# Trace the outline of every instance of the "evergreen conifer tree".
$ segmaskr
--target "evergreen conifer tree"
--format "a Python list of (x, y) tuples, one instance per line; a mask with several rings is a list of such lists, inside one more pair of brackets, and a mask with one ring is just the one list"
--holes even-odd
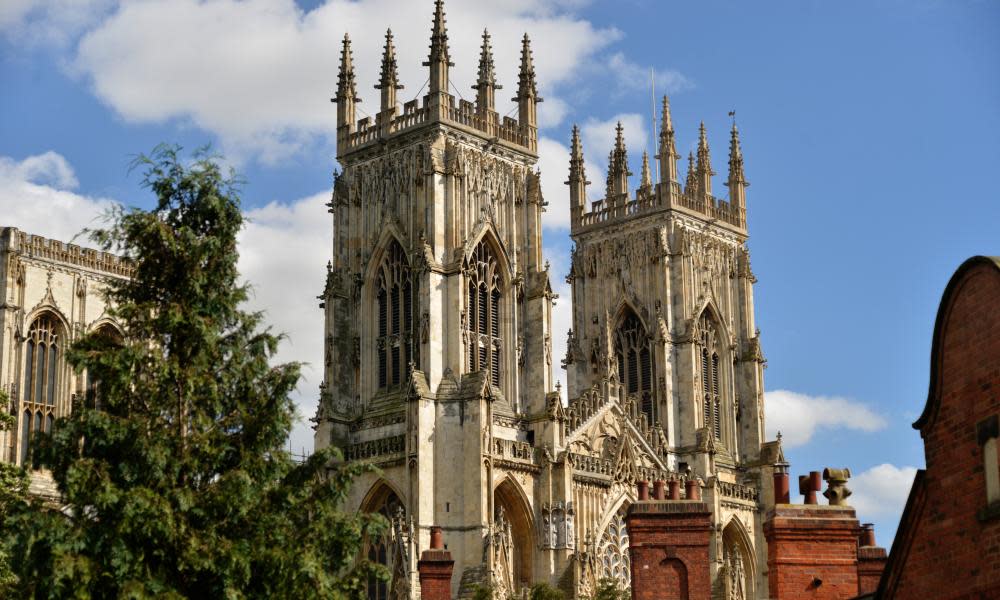
[(16, 579), (16, 597), (133, 598), (362, 598), (368, 576), (388, 577), (384, 568), (358, 559), (365, 537), (379, 535), (386, 524), (380, 517), (344, 513), (339, 509), (351, 482), (365, 467), (339, 465), (336, 449), (318, 452), (299, 465), (283, 449), (296, 412), (289, 396), (299, 380), (299, 364), (270, 364), (281, 337), (263, 327), (262, 315), (244, 310), (249, 288), (240, 283), (237, 267), (237, 235), (244, 223), (235, 178), (224, 173), (215, 159), (201, 151), (187, 164), (175, 147), (162, 146), (137, 161), (157, 202), (152, 210), (115, 209), (106, 228), (90, 232), (95, 242), (130, 259), (134, 270), (130, 279), (109, 282), (110, 315), (122, 326), (121, 336), (86, 334), (72, 345), (66, 359), (96, 385), (50, 432), (33, 441), (34, 464), (51, 471), (65, 502), (60, 508), (22, 499), (7, 500), (0, 509), (3, 538)]

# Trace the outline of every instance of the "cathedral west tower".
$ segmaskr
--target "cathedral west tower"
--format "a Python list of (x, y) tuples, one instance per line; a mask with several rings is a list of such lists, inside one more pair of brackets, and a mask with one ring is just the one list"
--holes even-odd
[[(370, 599), (419, 597), (416, 559), (429, 545), (429, 527), (438, 525), (456, 563), (452, 595), (470, 596), (476, 585), (489, 584), (505, 597), (541, 581), (560, 586), (572, 596), (588, 596), (605, 576), (627, 584), (629, 552), (623, 513), (636, 498), (636, 481), (670, 481), (697, 486), (715, 511), (712, 572), (718, 593), (742, 600), (767, 591), (759, 512), (768, 501), (763, 484), (781, 453), (775, 444), (762, 444), (762, 358), (754, 325), (742, 156), (735, 128), (732, 133), (728, 202), (712, 196), (712, 161), (704, 128), (685, 186), (678, 181), (674, 132), (665, 100), (656, 182), (646, 156), (636, 192), (631, 191), (625, 132), (618, 128), (602, 200), (588, 202), (582, 144), (574, 131), (568, 184), (574, 251), (571, 270), (573, 325), (566, 357), (552, 357), (551, 312), (554, 298), (542, 252), (541, 213), (546, 209), (537, 172), (537, 85), (529, 37), (523, 37), (514, 98), (518, 119), (496, 113), (497, 78), (489, 33), (482, 33), (474, 102), (456, 100), (443, 2), (436, 1), (432, 21), (426, 94), (400, 105), (396, 53), (391, 32), (385, 34), (379, 83), (380, 103), (374, 117), (357, 118), (358, 93), (350, 38), (344, 36), (336, 95), (339, 172), (330, 204), (335, 238), (322, 301), (326, 322), (324, 379), (316, 422), (316, 448), (337, 445), (347, 461), (369, 461), (381, 469), (357, 479), (347, 508), (383, 513), (393, 525), (382, 539), (365, 541), (367, 557), (390, 567), (392, 581), (368, 586)], [(553, 362), (562, 360), (568, 372), (568, 403), (553, 386)]]

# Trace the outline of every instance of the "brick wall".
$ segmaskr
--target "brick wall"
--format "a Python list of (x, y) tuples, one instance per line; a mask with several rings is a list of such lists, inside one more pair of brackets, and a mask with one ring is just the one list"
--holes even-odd
[(421, 554), (421, 558), (418, 562), (418, 568), (421, 591), (420, 596), (422, 600), (451, 600), (451, 581), (454, 562), (449, 551), (440, 549), (428, 549)]
[(858, 547), (858, 594), (874, 593), (877, 588), (887, 560), (887, 554), (884, 548), (878, 547)]
[(1000, 413), (1000, 268), (994, 260), (980, 257), (966, 262), (956, 273), (945, 292), (938, 315), (931, 356), (931, 384), (925, 411), (916, 424), (924, 440), (926, 467), (921, 490), (913, 490), (894, 546), (882, 597), (919, 598), (1000, 597), (1000, 502), (987, 506), (983, 446), (977, 438), (977, 424)]
[(709, 549), (711, 530), (711, 511), (704, 502), (683, 500), (671, 501), (638, 501), (630, 507), (626, 519), (630, 543), (632, 594), (633, 600), (709, 600), (711, 596)]
[(779, 600), (806, 599), (829, 600), (854, 598), (859, 593), (858, 540), (861, 529), (853, 508), (844, 506), (802, 505), (777, 505), (768, 515), (764, 527), (768, 550), (768, 576), (770, 596)]

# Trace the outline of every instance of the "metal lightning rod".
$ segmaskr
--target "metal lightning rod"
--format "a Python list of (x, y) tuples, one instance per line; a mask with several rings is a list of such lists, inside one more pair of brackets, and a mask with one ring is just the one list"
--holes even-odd
[[(651, 65), (650, 69), (651, 81), (651, 105), (652, 141), (653, 150), (652, 157), (656, 155), (657, 134), (656, 117), (656, 107), (655, 78), (654, 69)], [(656, 172), (657, 176), (656, 181), (660, 182), (660, 161), (654, 159), (656, 166)]]

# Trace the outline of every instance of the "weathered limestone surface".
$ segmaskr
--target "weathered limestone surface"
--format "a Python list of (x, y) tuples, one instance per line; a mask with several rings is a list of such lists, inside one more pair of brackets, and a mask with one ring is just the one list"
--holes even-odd
[[(760, 515), (769, 502), (773, 465), (783, 460), (779, 443), (763, 443), (763, 357), (753, 312), (753, 276), (748, 255), (743, 157), (735, 125), (730, 136), (728, 202), (713, 196), (711, 155), (704, 126), (685, 185), (678, 178), (676, 146), (669, 106), (664, 98), (656, 177), (646, 156), (638, 190), (630, 188), (625, 132), (619, 127), (602, 200), (588, 202), (582, 144), (574, 131), (568, 185), (574, 249), (571, 270), (573, 326), (567, 356), (552, 356), (552, 290), (549, 270), (543, 259), (541, 215), (553, 198), (542, 199), (537, 163), (537, 87), (529, 38), (524, 36), (515, 98), (518, 118), (500, 117), (495, 108), (496, 79), (489, 33), (483, 33), (474, 103), (454, 98), (445, 11), (440, 1), (434, 4), (426, 95), (399, 106), (395, 48), (387, 33), (378, 88), (381, 95), (376, 117), (357, 120), (358, 93), (350, 38), (344, 38), (336, 96), (339, 163), (331, 201), (334, 242), (322, 304), (326, 319), (325, 377), (316, 422), (316, 446), (339, 445), (349, 460), (371, 460), (383, 470), (356, 483), (350, 507), (387, 513), (396, 524), (384, 542), (395, 595), (418, 595), (417, 558), (428, 546), (429, 527), (439, 525), (454, 562), (452, 594), (470, 594), (476, 583), (489, 582), (505, 594), (544, 580), (576, 596), (590, 594), (600, 577), (614, 576), (627, 585), (630, 575), (626, 512), (635, 499), (635, 482), (642, 479), (697, 485), (711, 514), (708, 545), (710, 577), (717, 588), (728, 565), (740, 563), (743, 598), (767, 597), (766, 558)], [(554, 362), (568, 370), (568, 405), (554, 387)]]

